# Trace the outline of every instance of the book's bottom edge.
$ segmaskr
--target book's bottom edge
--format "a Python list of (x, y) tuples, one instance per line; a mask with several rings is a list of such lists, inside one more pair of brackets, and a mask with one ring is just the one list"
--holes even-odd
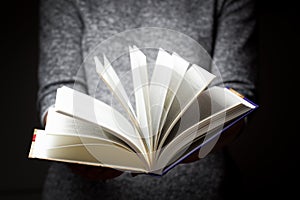
[(28, 158), (31, 159), (39, 159), (47, 161), (54, 161), (64, 163), (70, 163), (74, 164), (85, 165), (97, 167), (105, 167), (114, 169), (125, 172), (138, 173), (150, 174), (149, 173), (149, 172), (142, 169), (136, 168), (129, 167), (131, 168), (126, 167), (111, 165), (109, 165), (101, 163), (87, 162), (83, 161), (71, 160), (63, 159), (53, 158), (49, 158), (33, 156), (32, 154), (29, 154)]

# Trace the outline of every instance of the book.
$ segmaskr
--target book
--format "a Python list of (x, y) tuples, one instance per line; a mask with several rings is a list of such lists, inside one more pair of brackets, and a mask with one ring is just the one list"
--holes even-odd
[(146, 55), (134, 45), (129, 50), (134, 99), (135, 104), (131, 103), (130, 99), (124, 86), (112, 65), (104, 55), (102, 63), (96, 55), (93, 60), (97, 74), (107, 86), (124, 111), (122, 112), (114, 107), (92, 96), (65, 86), (57, 89), (54, 107), (48, 108), (47, 121), (44, 129), (34, 128), (32, 140), (28, 157), (40, 159), (107, 167), (134, 173), (143, 173), (162, 176), (194, 152), (203, 149), (208, 152), (215, 146), (212, 141), (217, 140), (222, 133), (236, 122), (243, 119), (259, 106), (240, 94), (232, 88), (209, 85), (217, 77), (198, 65), (190, 63), (182, 57), (174, 52), (169, 52), (159, 48), (150, 79)]

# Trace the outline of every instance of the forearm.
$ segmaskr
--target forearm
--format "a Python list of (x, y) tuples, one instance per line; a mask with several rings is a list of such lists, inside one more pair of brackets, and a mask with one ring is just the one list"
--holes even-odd
[[(212, 66), (212, 72), (218, 77), (213, 81), (212, 85), (221, 85), (234, 88), (237, 91), (248, 98), (254, 101), (255, 95), (257, 59), (256, 38), (256, 29), (255, 6), (254, 1), (249, 0), (233, 1), (229, 0), (225, 1), (224, 5), (218, 14), (217, 25), (215, 40), (212, 56), (214, 62)], [(207, 155), (207, 152), (214, 152), (224, 148), (225, 146), (229, 145), (242, 133), (244, 128), (246, 125), (246, 117), (236, 123), (221, 134), (220, 137), (210, 141), (205, 150), (196, 151), (183, 162), (192, 162)]]
[(77, 11), (74, 5), (66, 1), (53, 1), (43, 0), (40, 5), (40, 19), (39, 42), (40, 47), (39, 58), (39, 69), (38, 73), (39, 87), (37, 99), (38, 107), (41, 121), (42, 124), (48, 108), (55, 103), (56, 91), (58, 87), (65, 86), (74, 87), (74, 83), (76, 82), (76, 89), (86, 93), (86, 87), (85, 83), (84, 72), (81, 66), (82, 61), (81, 48), (81, 43), (82, 25)]
[[(216, 139), (215, 140), (211, 140), (210, 142), (205, 145), (213, 148), (210, 148), (210, 152), (216, 152), (221, 150), (232, 143), (240, 134), (243, 130), (246, 124), (246, 120), (244, 119), (245, 120), (241, 120), (234, 124), (228, 129), (221, 134), (220, 137), (216, 137)], [(198, 150), (199, 151), (196, 151), (191, 155), (184, 159), (183, 163), (187, 163), (196, 161), (206, 156), (207, 154), (208, 153), (202, 154), (202, 152)]]
[(214, 81), (213, 84), (218, 85), (222, 85), (234, 88), (234, 89), (248, 98), (254, 100), (255, 96), (255, 91), (257, 76), (257, 44), (258, 46), (257, 36), (255, 8), (255, 1), (251, 0), (242, 0), (238, 1), (226, 0), (225, 3), (216, 20), (217, 24), (213, 56), (214, 65), (212, 67), (212, 72), (218, 76)]

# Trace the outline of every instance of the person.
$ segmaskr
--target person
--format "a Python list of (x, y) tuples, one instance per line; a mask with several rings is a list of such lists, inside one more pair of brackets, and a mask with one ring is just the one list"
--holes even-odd
[[(102, 41), (115, 34), (133, 28), (150, 26), (167, 28), (181, 32), (193, 38), (201, 43), (209, 53), (219, 68), (224, 84), (233, 88), (250, 99), (255, 99), (256, 63), (256, 53), (255, 32), (256, 28), (255, 7), (255, 2), (251, 0), (176, 0), (150, 0), (144, 1), (130, 0), (126, 1), (84, 0), (42, 0), (40, 4), (40, 50), (38, 78), (39, 82), (38, 97), (38, 109), (40, 114), (41, 124), (46, 125), (47, 111), (55, 102), (56, 89), (64, 85), (73, 87), (79, 67), (90, 50), (94, 48), (95, 41)], [(228, 174), (226, 147), (232, 143), (247, 125), (242, 121), (230, 129), (219, 140), (213, 151), (203, 158), (199, 159), (196, 154), (192, 156), (160, 178), (142, 174), (136, 175), (102, 167), (92, 167), (55, 162), (51, 162), (43, 189), (43, 199), (145, 199), (225, 199), (228, 195), (227, 188), (238, 190), (234, 187), (226, 186)], [(82, 79), (76, 81), (79, 89), (89, 94), (93, 91), (91, 85), (95, 84), (95, 80), (90, 79), (92, 71), (86, 68)], [(239, 193), (236, 191), (230, 194)], [(229, 196), (231, 199), (235, 196)]]

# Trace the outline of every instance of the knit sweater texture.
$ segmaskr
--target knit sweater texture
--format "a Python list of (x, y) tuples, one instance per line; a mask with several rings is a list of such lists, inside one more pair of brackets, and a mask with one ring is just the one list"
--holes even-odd
[[(72, 88), (76, 80), (77, 89), (89, 94), (94, 94), (99, 84), (99, 79), (94, 69), (86, 67), (79, 73), (84, 59), (96, 45), (114, 35), (126, 30), (143, 27), (159, 27), (174, 30), (185, 34), (201, 44), (211, 56), (221, 75), (223, 84), (233, 88), (252, 100), (255, 96), (256, 68), (255, 24), (254, 2), (249, 0), (232, 1), (228, 0), (147, 0), (143, 1), (135, 0), (120, 1), (116, 0), (42, 0), (40, 4), (40, 40), (38, 104), (41, 122), (48, 108), (55, 103), (56, 89), (64, 85)], [(225, 174), (225, 161), (222, 152), (208, 154), (204, 159), (188, 164), (180, 164), (162, 177), (154, 177), (147, 175), (140, 175), (133, 177), (127, 172), (116, 178), (104, 181), (88, 181), (77, 175), (72, 173), (65, 164), (53, 162), (50, 167), (45, 183), (43, 199), (196, 199), (222, 199), (222, 185)], [(108, 95), (104, 92), (95, 97), (101, 99)], [(118, 66), (115, 71), (122, 72), (124, 66)]]

